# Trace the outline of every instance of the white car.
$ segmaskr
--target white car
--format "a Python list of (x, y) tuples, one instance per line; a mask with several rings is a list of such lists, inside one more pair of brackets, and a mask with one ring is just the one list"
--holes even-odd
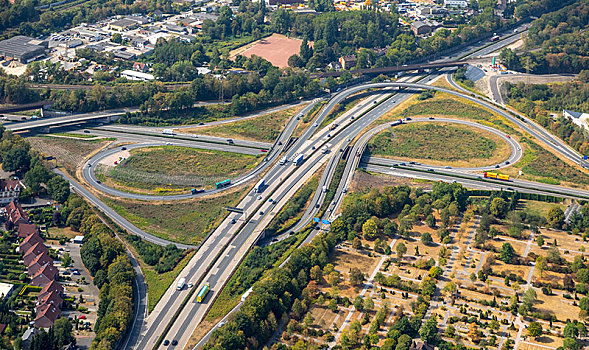
[(314, 127), (318, 127), (318, 123), (315, 122), (313, 125)]
[(193, 282), (192, 284), (191, 282), (187, 284), (187, 286), (188, 288), (192, 288), (193, 286)]

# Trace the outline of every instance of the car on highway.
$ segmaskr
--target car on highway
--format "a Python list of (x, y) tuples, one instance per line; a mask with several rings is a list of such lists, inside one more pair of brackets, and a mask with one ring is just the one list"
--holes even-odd
[(274, 203), (274, 200), (271, 198), (269, 198), (268, 202), (270, 203)]
[(278, 145), (282, 145), (283, 144), (280, 140), (278, 143)]
[(510, 135), (506, 135), (507, 138), (510, 138)]
[(236, 221), (233, 217), (230, 221), (231, 224), (235, 224), (236, 222)]
[(401, 166), (406, 166), (406, 163), (402, 162), (398, 164)]
[(91, 164), (89, 162), (88, 167), (91, 167)]
[(433, 172), (435, 170), (431, 168), (430, 168), (426, 170), (429, 172)]
[(122, 148), (121, 146), (121, 150), (124, 150), (122, 151), (127, 150), (127, 148), (123, 146)]
[(225, 321), (221, 321), (220, 323), (219, 321), (218, 328), (224, 327), (223, 326), (225, 325)]
[(409, 121), (413, 119), (409, 117), (406, 117), (406, 121)]
[(505, 161), (505, 164), (510, 164), (510, 161)]
[(432, 120), (436, 119), (434, 117), (429, 117), (428, 119)]
[(315, 206), (316, 208), (320, 208), (320, 204), (318, 202)]
[(89, 130), (85, 130), (82, 132), (86, 133), (90, 133), (90, 131)]
[(313, 127), (318, 127), (318, 123), (315, 122), (313, 125)]
[(193, 286), (193, 282), (192, 284), (191, 282), (187, 284), (187, 288), (192, 288)]
[(445, 169), (450, 169), (453, 167), (449, 166), (445, 166)]
[(263, 215), (264, 213), (261, 209), (259, 213), (261, 215)]
[(263, 199), (262, 198), (262, 196), (260, 195), (256, 198), (259, 200)]
[(379, 101), (375, 101), (373, 103), (375, 104)]
[(409, 164), (415, 165), (417, 163), (414, 161), (410, 161)]
[(170, 341), (166, 339), (167, 340), (164, 340), (163, 344), (164, 346), (168, 346), (170, 343)]
[(171, 142), (167, 142), (166, 145), (172, 145), (172, 143)]
[(171, 344), (172, 346), (176, 346), (178, 343), (178, 341), (174, 339), (175, 340), (172, 340)]
[(98, 184), (101, 184), (101, 181), (100, 180), (96, 180), (97, 185)]
[(500, 167), (497, 163), (497, 165), (495, 165), (495, 168), (499, 168)]

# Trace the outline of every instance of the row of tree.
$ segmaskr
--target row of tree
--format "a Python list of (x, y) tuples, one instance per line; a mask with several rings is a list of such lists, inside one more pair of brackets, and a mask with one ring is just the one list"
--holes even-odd
[(61, 210), (60, 215), (71, 228), (84, 234), (85, 238), (80, 253), (84, 264), (93, 277), (93, 282), (100, 290), (100, 299), (95, 327), (96, 336), (90, 349), (110, 349), (120, 340), (133, 320), (133, 281), (135, 277), (131, 262), (122, 243), (114, 237), (113, 231), (105, 224), (101, 220), (81, 197), (72, 193)]

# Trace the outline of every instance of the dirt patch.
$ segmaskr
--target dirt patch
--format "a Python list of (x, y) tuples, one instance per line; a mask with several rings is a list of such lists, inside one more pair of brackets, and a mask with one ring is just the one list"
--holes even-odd
[(280, 34), (273, 34), (271, 36), (232, 51), (230, 58), (232, 59), (239, 55), (250, 57), (254, 55), (261, 57), (269, 61), (275, 66), (282, 68), (288, 66), (288, 58), (294, 54), (298, 54), (302, 40), (289, 38)]
[(124, 151), (120, 151), (111, 155), (108, 156), (100, 160), (99, 164), (101, 164), (105, 165), (112, 166), (116, 165), (115, 160), (117, 163), (122, 159), (128, 158), (130, 156), (130, 152), (126, 150)]

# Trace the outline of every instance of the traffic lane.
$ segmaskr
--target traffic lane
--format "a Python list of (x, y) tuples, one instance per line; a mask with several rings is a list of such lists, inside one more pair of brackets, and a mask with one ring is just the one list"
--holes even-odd
[[(152, 322), (150, 319), (151, 326), (144, 332), (145, 334), (140, 343), (138, 344), (137, 349), (146, 349), (155, 345), (155, 343), (167, 324), (164, 320), (169, 320), (170, 315), (163, 311), (171, 310), (173, 305), (184, 300), (190, 291), (187, 287), (180, 291), (175, 291)], [(221, 230), (222, 234), (213, 237), (213, 243), (201, 248), (205, 250), (187, 272), (184, 269), (177, 279), (184, 277), (187, 283), (195, 283), (197, 278), (196, 277), (200, 268), (205, 265), (206, 261), (217, 248), (225, 237), (230, 234), (230, 225)], [(169, 287), (175, 289), (177, 285), (173, 284)]]
[[(485, 101), (472, 98), (472, 97), (464, 92), (463, 97), (482, 105), (498, 113), (539, 139), (547, 145), (576, 163), (580, 160), (580, 155), (579, 155), (561, 140), (557, 137), (549, 133), (543, 128), (535, 123), (534, 121), (527, 117), (520, 114), (520, 116), (524, 121), (520, 120), (518, 117), (514, 117), (491, 104)], [(451, 74), (447, 74), (447, 79), (451, 85), (461, 91), (466, 91), (456, 84)], [(460, 93), (451, 90), (443, 89), (450, 93), (458, 96)], [(586, 167), (585, 162), (583, 160), (581, 166)]]
[[(273, 203), (265, 202), (259, 210), (262, 210), (263, 214), (258, 212), (254, 213), (254, 219), (249, 221), (245, 228), (238, 233), (230, 244), (229, 248), (222, 253), (224, 257), (216, 262), (211, 271), (204, 279), (210, 283), (211, 290), (221, 290), (226, 280), (220, 280), (223, 274), (217, 275), (217, 273), (221, 271), (225, 272), (229, 265), (236, 257), (228, 253), (232, 250), (231, 246), (237, 247), (241, 247), (254, 232), (262, 218), (270, 214), (272, 210), (278, 210)], [(290, 180), (288, 184), (282, 184), (277, 190), (281, 192), (276, 197), (278, 202), (295, 186), (300, 185), (302, 178), (326, 155), (320, 154), (316, 154), (314, 158), (309, 161), (305, 162), (298, 168), (294, 178)], [(189, 340), (182, 338), (182, 334), (186, 334), (186, 328), (194, 319), (198, 312), (200, 305), (193, 305), (190, 311), (181, 313), (188, 315), (176, 334), (180, 339), (178, 346), (182, 345)], [(187, 334), (188, 337), (192, 334)]]
[(483, 177), (474, 177), (468, 173), (457, 173), (455, 177), (449, 173), (429, 173), (421, 171), (414, 171), (407, 169), (396, 168), (392, 169), (388, 167), (367, 164), (360, 164), (367, 170), (396, 175), (397, 174), (437, 181), (442, 180), (459, 182), (464, 181), (466, 183), (475, 185), (479, 188), (486, 187), (487, 189), (502, 190), (512, 190), (515, 188), (521, 192), (548, 195), (553, 195), (559, 197), (578, 199), (589, 198), (589, 191), (581, 191), (577, 189), (573, 189), (559, 186), (550, 185), (522, 180), (514, 180), (504, 181), (488, 179), (481, 181)]

